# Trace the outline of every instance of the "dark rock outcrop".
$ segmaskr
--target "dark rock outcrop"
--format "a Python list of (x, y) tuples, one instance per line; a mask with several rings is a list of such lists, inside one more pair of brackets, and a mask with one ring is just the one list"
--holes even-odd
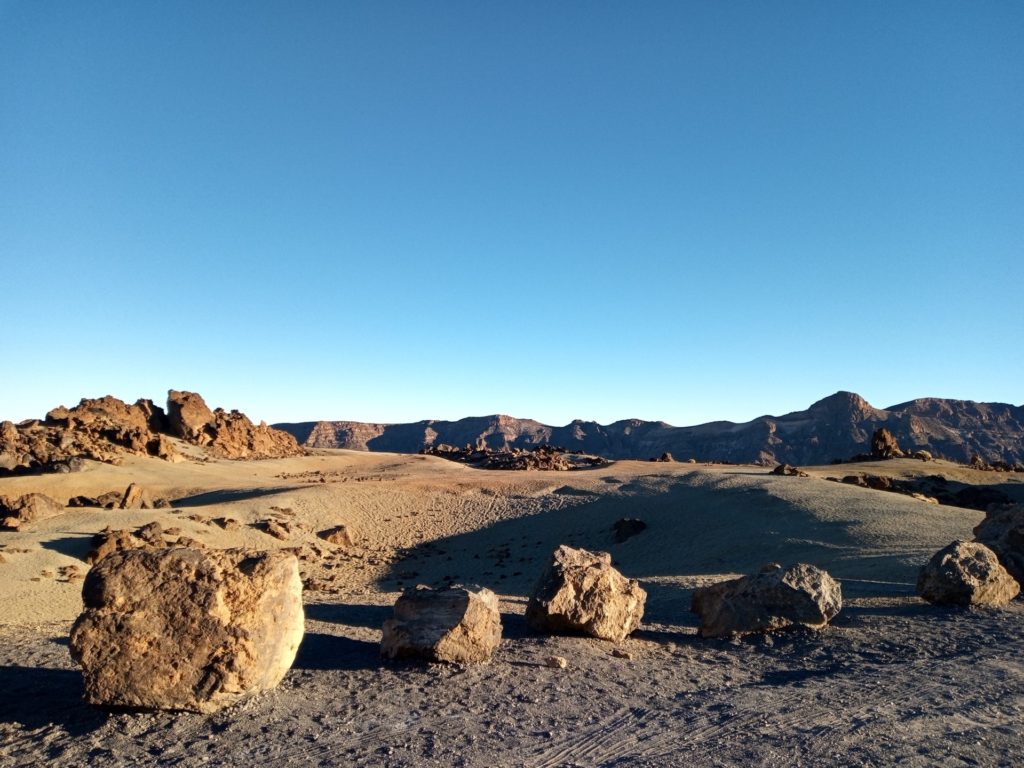
[(1019, 583), (1024, 587), (1024, 504), (1000, 504), (990, 507), (983, 521), (976, 526), (973, 531), (978, 542), (982, 543), (995, 552), (1000, 562)]

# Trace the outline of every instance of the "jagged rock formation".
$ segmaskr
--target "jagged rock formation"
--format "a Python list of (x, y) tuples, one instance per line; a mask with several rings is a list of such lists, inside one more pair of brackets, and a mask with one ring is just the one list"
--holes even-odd
[(610, 553), (594, 552), (561, 545), (556, 549), (534, 588), (528, 602), (525, 615), (527, 624), (537, 631), (555, 634), (582, 634), (619, 643), (637, 629), (642, 618), (647, 595), (636, 580), (627, 579), (612, 566)]
[(765, 416), (743, 424), (721, 421), (690, 427), (674, 427), (662, 422), (626, 420), (607, 425), (577, 420), (563, 427), (548, 426), (532, 420), (501, 416), (467, 418), (456, 421), (423, 421), (411, 424), (372, 424), (344, 421), (328, 421), (274, 425), (294, 435), (301, 444), (311, 447), (415, 453), (425, 447), (442, 444), (479, 446), (495, 450), (528, 449), (543, 444), (561, 445), (567, 449), (610, 458), (643, 458), (668, 453), (684, 459), (695, 457), (703, 461), (751, 462), (769, 466), (785, 463), (796, 466), (821, 464), (870, 452), (873, 433), (885, 427), (908, 454), (924, 450), (936, 457), (967, 463), (975, 453), (984, 463), (1024, 463), (1024, 406), (924, 398), (878, 410), (853, 392), (838, 392), (801, 411), (779, 416)]
[(82, 458), (117, 464), (125, 454), (156, 457), (171, 461), (183, 460), (170, 437), (174, 435), (193, 445), (208, 446), (212, 454), (231, 459), (284, 457), (304, 453), (292, 436), (265, 424), (255, 425), (239, 411), (209, 410), (199, 395), (171, 390), (168, 400), (169, 415), (150, 400), (141, 399), (131, 406), (111, 396), (83, 400), (74, 408), (59, 407), (50, 411), (44, 420), (30, 420), (16, 425), (8, 421), (0, 422), (0, 474), (63, 471), (74, 471), (80, 468)]
[(237, 550), (204, 551), (178, 548), (153, 550), (131, 549), (110, 554), (98, 561), (89, 572), (83, 588), (84, 610), (69, 634), (71, 655), (83, 668), (86, 701), (99, 706), (212, 712), (275, 686), (291, 666), (303, 635), (302, 585), (295, 556), (286, 553)]

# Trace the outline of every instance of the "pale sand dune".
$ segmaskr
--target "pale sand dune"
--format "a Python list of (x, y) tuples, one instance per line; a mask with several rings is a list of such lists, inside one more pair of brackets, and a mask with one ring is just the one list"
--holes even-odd
[[(603, 469), (568, 473), (517, 473), (475, 470), (434, 457), (331, 451), (300, 459), (171, 463), (131, 457), (118, 467), (91, 464), (82, 473), (0, 479), (0, 495), (42, 491), (61, 500), (139, 485), (174, 508), (136, 511), (73, 510), (19, 532), (1, 532), (0, 630), (5, 646), (0, 683), (17, 698), (0, 708), (0, 765), (31, 764), (55, 748), (74, 764), (95, 758), (116, 764), (201, 764), (204, 759), (240, 764), (266, 759), (300, 764), (487, 765), (652, 765), (820, 762), (882, 763), (897, 753), (921, 765), (981, 754), (980, 764), (995, 764), (1020, 751), (1020, 713), (1024, 700), (1024, 613), (1018, 603), (1003, 611), (948, 612), (925, 605), (912, 596), (917, 569), (937, 548), (970, 533), (983, 514), (823, 480), (860, 469), (904, 476), (940, 471), (968, 482), (993, 482), (993, 475), (912, 461), (813, 469), (809, 478), (776, 477), (757, 467), (619, 462)], [(294, 669), (277, 691), (211, 718), (188, 715), (107, 715), (81, 705), (78, 677), (60, 641), (80, 608), (81, 581), (59, 581), (59, 568), (81, 563), (91, 535), (105, 527), (136, 527), (154, 519), (214, 547), (277, 547), (316, 543), (315, 532), (342, 523), (354, 527), (359, 539), (355, 549), (302, 565), (326, 589), (307, 592), (308, 634)], [(688, 601), (693, 587), (726, 574), (754, 571), (766, 561), (816, 563), (843, 581), (848, 606), (832, 630), (729, 642), (697, 640)], [(524, 599), (550, 551), (561, 542), (610, 551), (621, 571), (642, 581), (650, 594), (644, 626), (626, 645), (634, 661), (613, 660), (605, 643), (578, 638), (537, 638), (521, 622)], [(507, 637), (492, 664), (465, 670), (378, 662), (379, 626), (403, 585), (477, 582), (502, 594)], [(284, 543), (250, 525), (285, 513), (307, 531)], [(614, 543), (610, 526), (620, 517), (639, 517), (650, 527), (625, 543)], [(535, 665), (550, 652), (570, 657), (570, 670), (559, 673)], [(231, 532), (204, 521), (225, 515), (242, 522)]]

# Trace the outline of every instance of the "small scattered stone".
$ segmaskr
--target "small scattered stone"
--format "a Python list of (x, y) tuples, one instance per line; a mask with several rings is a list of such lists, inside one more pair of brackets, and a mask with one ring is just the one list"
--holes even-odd
[(612, 652), (612, 656), (622, 659), (629, 660), (633, 660), (633, 653), (618, 648), (614, 648)]
[(544, 663), (546, 667), (557, 669), (565, 669), (568, 665), (568, 661), (565, 657), (559, 656), (550, 656), (545, 658)]

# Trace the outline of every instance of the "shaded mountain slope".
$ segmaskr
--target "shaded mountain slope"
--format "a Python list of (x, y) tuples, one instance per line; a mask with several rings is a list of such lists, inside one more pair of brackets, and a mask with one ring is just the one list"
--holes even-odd
[(752, 463), (822, 464), (868, 451), (871, 435), (879, 426), (889, 428), (904, 449), (929, 451), (936, 456), (966, 463), (976, 453), (986, 461), (1024, 462), (1024, 406), (931, 398), (923, 398), (879, 410), (855, 393), (839, 392), (812, 404), (808, 409), (779, 416), (764, 416), (745, 423), (722, 421), (687, 427), (674, 427), (663, 422), (624, 420), (605, 425), (579, 419), (559, 428), (530, 420), (501, 415), (446, 421), (427, 420), (408, 424), (373, 424), (344, 421), (325, 421), (275, 425), (309, 447), (413, 453), (428, 445), (483, 445), (489, 448), (527, 448), (546, 443), (614, 458), (649, 458), (668, 451), (677, 458)]

